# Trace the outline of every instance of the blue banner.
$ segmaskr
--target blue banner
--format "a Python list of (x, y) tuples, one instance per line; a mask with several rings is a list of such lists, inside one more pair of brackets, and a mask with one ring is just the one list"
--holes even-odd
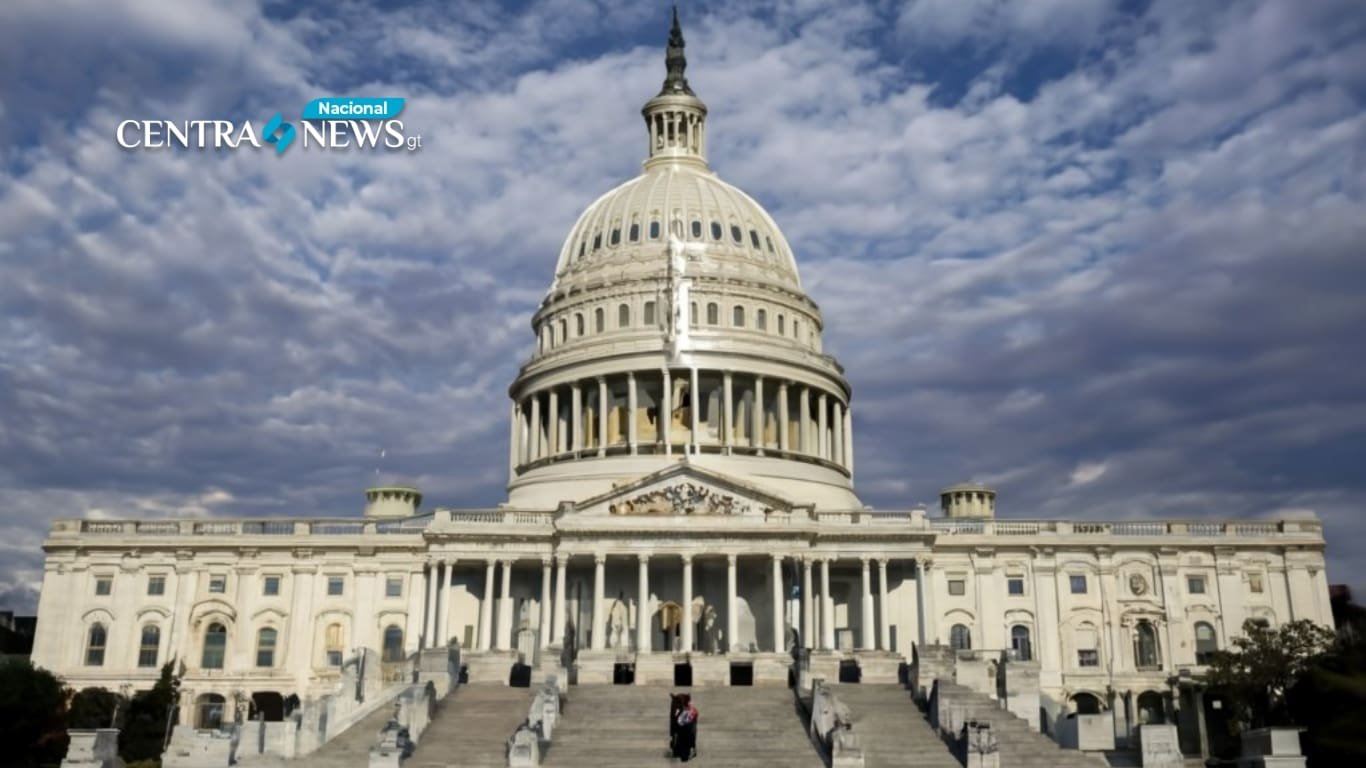
[(335, 97), (321, 97), (311, 101), (303, 108), (302, 119), (309, 120), (388, 120), (396, 118), (405, 105), (405, 98)]

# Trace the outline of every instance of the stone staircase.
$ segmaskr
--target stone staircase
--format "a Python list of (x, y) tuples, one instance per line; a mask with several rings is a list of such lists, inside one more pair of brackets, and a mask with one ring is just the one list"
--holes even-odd
[(296, 758), (284, 758), (274, 755), (255, 755), (250, 753), (250, 723), (246, 727), (248, 732), (244, 738), (247, 744), (239, 749), (238, 765), (248, 768), (364, 768), (368, 765), (370, 748), (376, 744), (380, 733), (393, 716), (393, 705), (385, 703), (310, 754)]
[(1027, 721), (1002, 708), (989, 697), (963, 686), (940, 679), (938, 683), (942, 707), (949, 703), (964, 710), (964, 720), (985, 720), (991, 723), (999, 748), (1001, 766), (1013, 768), (1104, 768), (1109, 765), (1103, 757), (1063, 748), (1050, 738), (1031, 727)]
[(668, 755), (669, 693), (690, 691), (699, 711), (698, 758), (689, 764), (733, 768), (822, 768), (824, 764), (807, 735), (791, 691), (784, 687), (727, 687), (686, 689), (655, 686), (580, 685), (572, 688), (550, 745), (541, 763), (548, 768), (646, 768), (678, 765)]
[[(909, 690), (896, 684), (842, 684), (833, 686), (837, 698), (847, 706), (853, 721), (853, 731), (859, 738), (863, 746), (866, 768), (894, 768), (910, 765), (920, 768), (961, 768), (962, 764), (940, 738), (911, 697)], [(1002, 761), (1002, 768), (1015, 765)]]
[[(506, 764), (506, 742), (519, 725), (526, 720), (535, 689), (509, 687), (494, 683), (461, 685), (443, 700), (410, 758), (402, 763), (405, 768), (446, 768), (453, 765), (462, 768), (504, 768)], [(363, 761), (354, 765), (362, 766), (367, 764)]]

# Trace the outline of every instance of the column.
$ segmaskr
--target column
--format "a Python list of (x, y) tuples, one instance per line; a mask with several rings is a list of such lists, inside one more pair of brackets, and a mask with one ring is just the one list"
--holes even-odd
[(553, 456), (561, 452), (561, 435), (559, 410), (558, 389), (553, 387), (549, 391), (548, 413), (547, 418), (548, 446), (547, 455)]
[(599, 554), (595, 556), (594, 587), (591, 638), (591, 649), (596, 651), (605, 649), (605, 607), (604, 603), (605, 555)]
[(637, 615), (637, 653), (652, 651), (651, 642), (649, 600), (649, 581), (648, 566), (649, 558), (648, 554), (640, 554), (638, 560), (638, 592)]
[(812, 561), (808, 558), (802, 558), (803, 577), (801, 594), (802, 602), (802, 646), (809, 649), (817, 646), (813, 641), (814, 624), (814, 604), (812, 592)]
[(852, 406), (845, 408), (844, 417), (844, 438), (843, 442), (844, 450), (844, 465), (852, 476), (854, 468), (854, 458), (852, 428)]
[(556, 561), (557, 571), (556, 575), (552, 633), (552, 644), (558, 645), (562, 644), (565, 632), (566, 604), (566, 588), (567, 566), (568, 557), (564, 555), (558, 555)]
[(886, 651), (892, 651), (891, 644), (888, 608), (887, 575), (887, 562), (886, 558), (879, 558), (878, 563), (879, 575), (879, 591), (880, 643), (880, 649)]
[(448, 645), (451, 635), (450, 626), (450, 605), (451, 595), (450, 584), (453, 574), (453, 566), (456, 562), (455, 558), (443, 559), (444, 571), (441, 581), (442, 592), (439, 601), (440, 624), (437, 636), (441, 647)]
[(814, 453), (811, 436), (809, 387), (803, 386), (799, 394), (799, 441), (798, 450), (809, 455)]
[(495, 573), (496, 560), (487, 560), (486, 569), (483, 600), (481, 604), (481, 610), (479, 632), (479, 650), (486, 651), (490, 649), (492, 637), (492, 629)]
[(551, 590), (551, 560), (549, 556), (544, 556), (541, 561), (542, 565), (542, 575), (541, 602), (540, 622), (538, 630), (540, 637), (539, 647), (543, 649), (549, 646), (553, 633), (551, 629), (551, 617), (553, 600)]
[(572, 450), (577, 453), (584, 449), (584, 433), (582, 420), (583, 410), (583, 396), (581, 384), (576, 382), (571, 385), (571, 432)]
[[(930, 583), (932, 562), (925, 559), (918, 558), (916, 562), (917, 578), (917, 586), (921, 611), (920, 634), (920, 645), (939, 644), (939, 621), (934, 605), (934, 592), (933, 587)], [(1057, 626), (1053, 624), (1040, 624), (1045, 627)]]
[(672, 400), (672, 381), (670, 371), (666, 368), (661, 371), (662, 388), (658, 424), (659, 435), (664, 445), (664, 452), (666, 456), (671, 454), (671, 429), (673, 405)]
[(784, 599), (782, 575), (782, 569), (783, 559), (781, 555), (773, 555), (772, 560), (772, 597), (773, 651), (780, 654), (784, 649), (784, 632), (783, 611)]
[(726, 637), (724, 646), (727, 652), (737, 649), (738, 619), (737, 610), (737, 555), (732, 553), (727, 555), (727, 598)]
[(518, 437), (520, 418), (520, 403), (514, 403), (511, 408), (508, 469), (510, 478), (515, 477), (515, 469), (519, 462), (519, 442)]
[(424, 648), (436, 648), (436, 606), (438, 585), (437, 580), (437, 565), (435, 561), (429, 561), (426, 582), (428, 595), (426, 615), (424, 625)]
[(861, 609), (862, 617), (861, 638), (861, 650), (872, 650), (876, 647), (874, 613), (874, 607), (871, 589), (870, 562), (868, 558), (861, 558), (862, 588), (862, 602)]
[(684, 652), (691, 652), (694, 648), (694, 622), (692, 616), (693, 590), (692, 575), (692, 558), (690, 554), (683, 554), (682, 559), (682, 594), (683, 598), (682, 607), (683, 612), (682, 623), (682, 647)]
[(534, 461), (540, 458), (543, 444), (542, 438), (541, 423), (540, 394), (535, 392), (532, 396), (531, 425), (531, 434), (529, 444), (529, 462)]
[(778, 423), (778, 444), (779, 450), (786, 452), (790, 450), (790, 444), (788, 431), (789, 423), (788, 383), (784, 381), (779, 384), (777, 397)]
[(837, 398), (832, 404), (831, 432), (832, 436), (832, 458), (835, 463), (843, 465), (844, 454), (843, 447), (843, 405)]
[(636, 412), (637, 408), (637, 391), (636, 380), (633, 372), (628, 372), (627, 377), (628, 381), (627, 428), (627, 436), (629, 451), (632, 455), (636, 454), (638, 441)]
[(821, 563), (821, 601), (822, 605), (821, 626), (821, 648), (827, 650), (835, 649), (834, 606), (830, 591), (829, 582), (830, 558), (822, 558)]
[(510, 585), (512, 574), (512, 560), (503, 560), (502, 565), (502, 575), (501, 594), (498, 615), (498, 636), (494, 646), (499, 650), (506, 650), (510, 648), (510, 638), (512, 627), (512, 608), (510, 594)]
[(692, 451), (694, 455), (700, 453), (699, 419), (700, 408), (699, 377), (697, 368), (690, 368), (690, 404), (689, 404)]
[(728, 449), (733, 446), (734, 419), (733, 396), (733, 377), (731, 372), (727, 371), (723, 373), (723, 445)]
[(817, 427), (818, 433), (816, 442), (818, 447), (817, 452), (820, 458), (829, 459), (829, 441), (827, 431), (827, 395), (820, 392), (817, 402), (818, 409), (817, 418)]
[(604, 377), (597, 377), (598, 387), (598, 433), (597, 454), (599, 458), (604, 457), (608, 440), (607, 434), (609, 405), (607, 384)]
[(754, 411), (752, 421), (753, 434), (751, 443), (757, 450), (758, 455), (763, 455), (763, 450), (765, 446), (764, 433), (763, 376), (756, 376), (754, 392)]

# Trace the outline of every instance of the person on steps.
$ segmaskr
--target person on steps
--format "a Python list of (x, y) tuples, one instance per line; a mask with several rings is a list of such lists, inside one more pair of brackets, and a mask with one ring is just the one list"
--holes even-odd
[(683, 694), (678, 697), (679, 710), (674, 720), (678, 727), (677, 734), (674, 740), (674, 756), (680, 758), (683, 762), (687, 762), (697, 754), (696, 743), (699, 714), (696, 708), (691, 702), (690, 694)]

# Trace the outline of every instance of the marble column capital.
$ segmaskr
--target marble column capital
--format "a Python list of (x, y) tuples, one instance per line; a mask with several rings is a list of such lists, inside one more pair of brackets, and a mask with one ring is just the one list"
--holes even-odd
[(595, 565), (605, 565), (607, 558), (606, 554), (600, 553), (595, 553), (593, 556)]
[(638, 561), (642, 564), (648, 564), (651, 557), (651, 553), (646, 552), (642, 552), (637, 555)]
[(548, 568), (551, 566), (553, 559), (550, 555), (543, 555), (540, 559), (543, 568)]
[(738, 556), (736, 553), (727, 553), (726, 555), (728, 566), (735, 566), (737, 562)]

